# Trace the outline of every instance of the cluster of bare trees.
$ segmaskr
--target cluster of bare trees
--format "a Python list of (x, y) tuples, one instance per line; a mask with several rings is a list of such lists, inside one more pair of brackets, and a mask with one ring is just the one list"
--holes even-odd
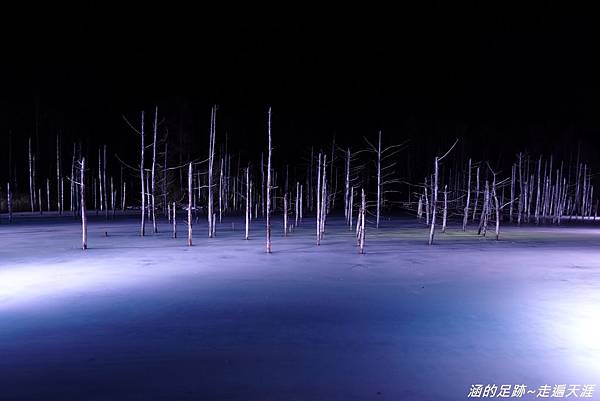
[(589, 166), (578, 161), (573, 165), (562, 162), (556, 163), (553, 157), (545, 158), (541, 156), (535, 157), (519, 152), (511, 166), (511, 173), (502, 177), (502, 172), (492, 168), (490, 162), (473, 163), (469, 157), (464, 170), (455, 169), (456, 174), (447, 174), (443, 194), (443, 201), (438, 200), (440, 173), (440, 162), (448, 153), (441, 158), (435, 157), (433, 173), (425, 178), (423, 185), (414, 185), (421, 190), (412, 194), (417, 198), (416, 202), (408, 201), (407, 207), (415, 211), (419, 220), (425, 218), (425, 223), (430, 229), (429, 244), (433, 244), (437, 212), (441, 207), (443, 216), (442, 233), (446, 230), (448, 216), (461, 217), (463, 231), (467, 230), (470, 222), (476, 223), (478, 234), (486, 236), (490, 222), (494, 224), (495, 239), (499, 239), (501, 222), (513, 223), (519, 226), (527, 223), (560, 225), (563, 221), (596, 219), (598, 202), (594, 203), (592, 177)]
[[(428, 230), (428, 243), (432, 245), (439, 227), (444, 234), (455, 219), (463, 232), (472, 227), (481, 235), (486, 236), (492, 224), (496, 240), (500, 237), (500, 223), (529, 224), (560, 224), (565, 221), (596, 219), (598, 202), (594, 194), (593, 176), (589, 165), (579, 160), (567, 163), (547, 157), (518, 153), (510, 165), (510, 174), (491, 162), (460, 159), (454, 150), (458, 140), (433, 158), (433, 167), (418, 184), (408, 182), (398, 171), (405, 143), (385, 145), (381, 130), (373, 140), (366, 138), (364, 148), (339, 147), (334, 140), (324, 148), (311, 148), (306, 163), (298, 168), (287, 164), (277, 167), (273, 160), (272, 111), (267, 109), (265, 129), (266, 148), (259, 158), (242, 161), (241, 156), (230, 151), (226, 135), (217, 137), (217, 105), (211, 108), (208, 147), (203, 160), (184, 156), (179, 148), (179, 164), (169, 163), (168, 130), (162, 126), (158, 107), (154, 108), (153, 118), (147, 124), (144, 110), (139, 114), (139, 125), (125, 121), (139, 139), (139, 161), (129, 163), (110, 153), (107, 144), (97, 148), (97, 163), (86, 163), (90, 150), (75, 142), (69, 155), (70, 170), (63, 167), (64, 154), (60, 135), (56, 136), (56, 177), (40, 179), (39, 152), (30, 136), (26, 146), (28, 180), (27, 209), (35, 213), (49, 211), (81, 216), (84, 250), (87, 246), (87, 208), (91, 204), (97, 215), (101, 213), (107, 219), (114, 218), (118, 209), (139, 208), (141, 237), (146, 235), (146, 222), (152, 221), (152, 234), (158, 234), (160, 217), (168, 221), (173, 239), (177, 237), (177, 211), (186, 210), (187, 244), (193, 245), (193, 226), (205, 214), (209, 239), (217, 236), (217, 227), (227, 215), (243, 216), (245, 223), (244, 238), (249, 240), (251, 223), (258, 218), (264, 219), (266, 232), (266, 252), (272, 252), (273, 222), (281, 217), (283, 237), (294, 234), (306, 214), (315, 215), (316, 245), (322, 245), (330, 214), (336, 210), (336, 202), (342, 199), (346, 225), (355, 231), (359, 253), (365, 253), (366, 225), (379, 229), (393, 209), (415, 211), (419, 221), (424, 219)], [(12, 148), (9, 135), (9, 179), (4, 196), (9, 221), (13, 220), (15, 173), (12, 164)], [(401, 202), (399, 192), (405, 184), (409, 185), (408, 202)], [(126, 199), (128, 189), (140, 195)]]

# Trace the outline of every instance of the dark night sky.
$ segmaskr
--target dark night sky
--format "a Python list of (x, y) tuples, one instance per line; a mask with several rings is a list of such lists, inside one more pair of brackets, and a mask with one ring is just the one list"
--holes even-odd
[(391, 143), (410, 138), (413, 148), (444, 147), (457, 136), (464, 139), (464, 147), (480, 153), (474, 157), (486, 157), (496, 145), (505, 158), (518, 150), (561, 152), (565, 143), (581, 139), (592, 156), (600, 128), (598, 30), (592, 11), (556, 9), (543, 6), (499, 9), (455, 5), (408, 9), (326, 13), (320, 10), (281, 10), (277, 17), (224, 13), (201, 9), (154, 10), (152, 17), (118, 10), (82, 10), (78, 16), (58, 18), (41, 16), (4, 25), (0, 125), (3, 135), (12, 129), (17, 144), (33, 132), (36, 101), (40, 111), (40, 136), (52, 141), (57, 130), (72, 138), (81, 137), (92, 144), (120, 142), (116, 151), (126, 152), (127, 145), (135, 143), (120, 115), (135, 118), (139, 110), (158, 104), (170, 130), (178, 130), (181, 115), (185, 115), (184, 127), (196, 152), (204, 155), (210, 104), (220, 104), (220, 124), (238, 148), (260, 151), (264, 146), (264, 114), (267, 105), (273, 105), (275, 141), (282, 155), (313, 144), (329, 143), (334, 132), (339, 142), (358, 143), (363, 135), (372, 136), (381, 128)]

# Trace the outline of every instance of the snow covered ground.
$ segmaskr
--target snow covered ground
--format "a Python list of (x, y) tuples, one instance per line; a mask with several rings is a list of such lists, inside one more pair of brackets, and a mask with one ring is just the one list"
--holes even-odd
[[(472, 384), (524, 384), (533, 389), (545, 384), (600, 384), (600, 226), (504, 228), (500, 242), (461, 232), (454, 226), (431, 247), (426, 246), (426, 230), (413, 219), (398, 218), (385, 222), (379, 231), (367, 228), (367, 255), (357, 255), (353, 233), (344, 228), (341, 219), (330, 219), (321, 247), (314, 245), (314, 221), (307, 221), (287, 238), (282, 238), (280, 225), (274, 228), (273, 255), (264, 254), (263, 223), (255, 221), (249, 242), (244, 240), (242, 220), (223, 220), (214, 239), (207, 239), (205, 221), (194, 227), (195, 245), (185, 247), (184, 224), (179, 224), (180, 238), (172, 240), (165, 221), (160, 224), (161, 234), (139, 238), (137, 220), (123, 217), (108, 223), (101, 218), (91, 218), (88, 252), (81, 251), (79, 226), (76, 218), (19, 217), (9, 226), (4, 218), (0, 227), (0, 400), (465, 400)], [(599, 388), (592, 399), (600, 399)]]

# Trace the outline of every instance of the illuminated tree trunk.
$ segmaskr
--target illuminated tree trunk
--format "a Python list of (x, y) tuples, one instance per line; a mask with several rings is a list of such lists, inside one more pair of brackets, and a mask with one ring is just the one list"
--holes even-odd
[(49, 212), (51, 208), (50, 207), (50, 180), (51, 179), (47, 178), (46, 183), (47, 205), (47, 211)]
[(213, 237), (214, 228), (213, 215), (213, 170), (215, 150), (216, 116), (216, 106), (213, 106), (211, 110), (211, 122), (209, 144), (208, 172), (208, 199), (207, 216), (208, 220), (209, 238)]
[(446, 230), (447, 220), (448, 205), (447, 200), (447, 185), (445, 185), (444, 188), (444, 206), (443, 210), (442, 229), (442, 233), (445, 233)]
[(56, 164), (57, 170), (56, 168), (57, 188), (57, 209), (60, 215), (62, 215), (63, 209), (62, 199), (61, 182), (61, 173), (60, 166), (61, 168), (60, 147), (60, 138), (57, 134), (56, 143)]
[(320, 241), (321, 235), (320, 237), (321, 209), (321, 187), (320, 189), (321, 183), (321, 154), (320, 152), (318, 158), (318, 162), (317, 169), (318, 167), (317, 176), (317, 186), (316, 190), (317, 200), (316, 226), (317, 245), (320, 245)]
[(377, 162), (377, 191), (376, 224), (376, 228), (379, 228), (380, 217), (381, 199), (381, 189), (382, 185), (381, 174), (381, 131), (379, 131), (378, 139)]
[(348, 214), (348, 223), (350, 228), (352, 228), (353, 222), (353, 199), (354, 197), (353, 192), (354, 187), (352, 186), (351, 185), (349, 197)]
[(140, 235), (143, 236), (145, 235), (145, 211), (146, 201), (144, 169), (144, 154), (145, 150), (144, 133), (144, 110), (141, 113), (141, 146), (140, 169), (141, 193), (141, 218)]
[(365, 252), (364, 247), (365, 249), (365, 234), (366, 228), (365, 224), (366, 204), (366, 198), (365, 193), (363, 188), (361, 194), (362, 199), (361, 203), (360, 222), (361, 229), (360, 230), (359, 244), (360, 254), (364, 254)]
[(249, 238), (249, 226), (251, 214), (250, 205), (251, 205), (250, 192), (249, 166), (246, 170), (246, 205), (245, 226), (245, 239), (248, 240)]
[(28, 139), (28, 157), (29, 179), (29, 188), (30, 202), (31, 212), (34, 212), (34, 200), (33, 177), (33, 166), (31, 138), (30, 136)]
[(431, 202), (432, 206), (431, 215), (431, 220), (429, 238), (428, 244), (432, 246), (435, 232), (437, 201), (438, 175), (438, 168), (439, 168), (438, 164), (439, 160), (437, 155), (434, 160), (434, 174), (432, 190), (432, 198)]
[(283, 213), (284, 221), (284, 237), (287, 237), (288, 229), (288, 195), (286, 192), (284, 195), (284, 204), (283, 208), (284, 214)]
[(187, 217), (188, 233), (187, 242), (188, 246), (192, 246), (192, 202), (193, 192), (192, 185), (193, 181), (192, 174), (192, 164), (190, 161), (188, 168), (188, 210)]
[(7, 185), (7, 199), (8, 215), (9, 223), (13, 222), (12, 221), (12, 195), (11, 191), (10, 182), (8, 182)]
[(300, 189), (299, 204), (299, 215), (300, 223), (302, 222), (303, 214), (303, 185), (300, 185)]
[(480, 169), (481, 168), (477, 167), (476, 172), (476, 185), (475, 196), (473, 214), (472, 220), (474, 221), (475, 220), (477, 211), (479, 194), (480, 190)]
[(469, 209), (471, 190), (471, 160), (470, 158), (468, 163), (467, 184), (467, 194), (465, 207), (464, 211), (463, 224), (462, 230), (466, 232), (466, 228), (468, 221)]
[(172, 237), (173, 239), (177, 238), (177, 232), (176, 213), (176, 204), (173, 200), (172, 205), (172, 214), (171, 218), (172, 226)]
[(428, 186), (427, 182), (427, 178), (425, 178), (424, 187), (425, 210), (426, 220), (426, 225), (429, 226), (430, 220), (430, 206), (428, 194), (428, 189), (427, 191)]
[(320, 231), (319, 235), (321, 240), (323, 238), (323, 234), (325, 230), (325, 224), (327, 212), (327, 201), (328, 197), (327, 190), (326, 165), (326, 153), (323, 156), (323, 165), (322, 180), (321, 191), (322, 189), (321, 200), (322, 203), (321, 208), (321, 215), (320, 219), (321, 219), (319, 227), (320, 227)]
[(126, 208), (126, 184), (124, 181), (123, 185), (122, 198), (122, 211), (124, 212)]
[(158, 107), (156, 107), (155, 112), (153, 128), (153, 154), (151, 170), (151, 201), (152, 215), (153, 233), (158, 233), (158, 229), (156, 219), (155, 191), (156, 183), (155, 173), (156, 167), (156, 157), (157, 141)]
[(102, 176), (104, 192), (104, 203), (105, 217), (108, 221), (109, 211), (108, 203), (107, 188), (106, 168), (107, 162), (107, 147), (108, 146), (104, 145), (103, 152), (103, 163)]
[(269, 106), (268, 113), (268, 153), (267, 170), (266, 193), (266, 253), (272, 253), (271, 238), (271, 223), (270, 219), (271, 207), (271, 160), (272, 150), (271, 127), (271, 109)]
[(85, 158), (82, 158), (80, 167), (80, 184), (81, 210), (82, 234), (82, 249), (85, 250), (87, 249), (87, 223), (86, 206), (85, 183)]

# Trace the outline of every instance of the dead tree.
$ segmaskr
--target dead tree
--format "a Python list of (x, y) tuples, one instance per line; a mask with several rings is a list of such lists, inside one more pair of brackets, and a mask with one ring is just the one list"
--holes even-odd
[(8, 182), (7, 185), (7, 200), (8, 216), (8, 220), (10, 224), (12, 221), (12, 195), (11, 191), (10, 182)]
[(251, 205), (250, 192), (249, 166), (246, 170), (246, 203), (245, 224), (245, 239), (248, 240), (249, 238), (249, 226), (251, 214), (250, 205)]
[(271, 240), (271, 223), (270, 219), (271, 207), (271, 162), (272, 150), (271, 127), (271, 107), (269, 107), (268, 112), (268, 153), (267, 170), (266, 193), (266, 253), (272, 253)]
[(177, 238), (177, 232), (176, 213), (176, 203), (174, 200), (172, 203), (172, 214), (171, 218), (172, 226), (172, 237), (173, 239)]
[(193, 190), (192, 186), (193, 180), (192, 164), (190, 161), (188, 168), (188, 211), (187, 215), (188, 219), (187, 218), (188, 230), (188, 236), (187, 240), (188, 246), (192, 246), (192, 206)]
[(141, 191), (141, 218), (140, 235), (143, 236), (145, 235), (145, 216), (146, 212), (145, 208), (146, 204), (145, 183), (145, 179), (144, 175), (145, 169), (144, 159), (145, 145), (144, 138), (145, 140), (144, 131), (144, 110), (141, 113), (141, 132), (140, 130), (141, 143), (140, 171)]
[(300, 185), (299, 205), (299, 219), (300, 223), (302, 222), (303, 214), (303, 185)]
[(297, 182), (296, 189), (295, 208), (295, 227), (297, 227), (299, 222), (299, 202), (300, 198), (299, 191), (300, 186), (299, 182)]
[(158, 229), (156, 219), (155, 193), (155, 185), (156, 181), (155, 177), (156, 161), (157, 137), (158, 115), (158, 107), (156, 107), (155, 112), (153, 128), (153, 144), (152, 146), (153, 154), (151, 170), (151, 201), (152, 215), (153, 233), (158, 233)]
[(442, 233), (445, 233), (446, 230), (447, 220), (448, 205), (447, 198), (447, 185), (445, 185), (444, 188), (444, 205), (443, 210), (442, 229)]
[(466, 202), (464, 210), (463, 225), (461, 230), (466, 231), (466, 227), (468, 222), (469, 209), (471, 190), (471, 160), (470, 158), (468, 162), (467, 181), (467, 191)]
[(488, 163), (488, 167), (491, 172), (493, 178), (492, 179), (491, 195), (494, 201), (495, 215), (496, 220), (495, 223), (495, 228), (496, 240), (500, 239), (499, 238), (500, 226), (501, 213), (501, 209), (498, 198), (497, 193), (497, 186), (496, 173), (492, 169)]
[(432, 202), (431, 223), (429, 237), (429, 245), (432, 245), (434, 237), (436, 220), (437, 198), (438, 190), (439, 164), (452, 150), (458, 142), (457, 139), (450, 148), (444, 155), (440, 157), (436, 156), (434, 159), (434, 176), (432, 184)]
[(349, 209), (349, 205), (350, 201), (349, 202), (350, 192), (350, 174), (351, 152), (349, 147), (346, 152), (345, 167), (345, 188), (344, 197), (345, 215), (348, 225), (352, 226), (349, 219), (349, 214), (351, 213)]
[(61, 173), (60, 166), (61, 168), (60, 145), (60, 138), (57, 134), (56, 143), (56, 171), (57, 177), (56, 175), (57, 181), (57, 209), (60, 215), (62, 215), (63, 209), (62, 199), (61, 182)]
[(477, 167), (476, 172), (476, 185), (475, 196), (473, 214), (472, 220), (474, 221), (475, 220), (477, 211), (479, 194), (480, 190), (480, 169), (481, 168)]
[(216, 122), (216, 115), (217, 107), (216, 105), (211, 108), (211, 122), (210, 131), (209, 146), (208, 169), (208, 197), (207, 216), (208, 222), (209, 238), (213, 237), (214, 230), (213, 207), (213, 170), (215, 151)]
[(352, 186), (350, 190), (349, 205), (348, 211), (349, 215), (348, 217), (349, 227), (352, 228), (353, 222), (353, 205), (354, 191), (354, 187)]
[(365, 234), (366, 228), (365, 224), (366, 206), (366, 198), (364, 189), (361, 190), (361, 209), (359, 217), (360, 223), (359, 243), (360, 255), (365, 253), (364, 249), (365, 245)]
[(287, 237), (288, 229), (288, 195), (286, 192), (284, 195), (284, 204), (283, 208), (284, 214), (283, 213), (284, 223), (284, 237)]
[(316, 190), (317, 202), (316, 225), (317, 245), (320, 245), (320, 241), (321, 237), (320, 235), (321, 231), (320, 227), (321, 219), (321, 187), (320, 189), (321, 183), (321, 160), (322, 156), (320, 152), (318, 156), (317, 177), (317, 186)]
[(107, 186), (106, 172), (107, 158), (107, 147), (108, 146), (104, 145), (103, 152), (103, 167), (102, 176), (104, 192), (104, 203), (105, 217), (108, 221), (109, 211), (108, 205)]
[(29, 137), (28, 140), (28, 157), (29, 179), (29, 190), (30, 200), (31, 212), (34, 212), (35, 205), (34, 204), (34, 199), (33, 176), (33, 163), (32, 152), (31, 137)]
[(375, 153), (376, 157), (377, 185), (376, 214), (376, 228), (379, 228), (381, 210), (383, 203), (383, 197), (384, 193), (383, 189), (384, 185), (387, 185), (398, 182), (396, 179), (392, 179), (393, 169), (396, 164), (396, 161), (387, 161), (397, 154), (400, 150), (399, 148), (404, 145), (403, 143), (390, 146), (382, 149), (382, 144), (381, 131), (378, 132), (378, 144), (376, 147), (365, 138), (365, 140), (369, 146), (371, 152)]
[(85, 250), (87, 249), (87, 224), (86, 203), (85, 180), (85, 158), (83, 157), (79, 164), (80, 171), (80, 175), (79, 182), (74, 182), (74, 184), (79, 185), (80, 191), (81, 203), (80, 203), (82, 230), (82, 249)]
[(319, 223), (320, 230), (319, 235), (322, 240), (325, 229), (325, 225), (327, 213), (327, 201), (328, 197), (327, 188), (326, 162), (326, 153), (323, 156), (323, 165), (322, 180), (321, 189), (322, 193), (321, 196), (321, 200), (322, 204), (320, 210), (321, 214), (320, 219), (320, 225)]

